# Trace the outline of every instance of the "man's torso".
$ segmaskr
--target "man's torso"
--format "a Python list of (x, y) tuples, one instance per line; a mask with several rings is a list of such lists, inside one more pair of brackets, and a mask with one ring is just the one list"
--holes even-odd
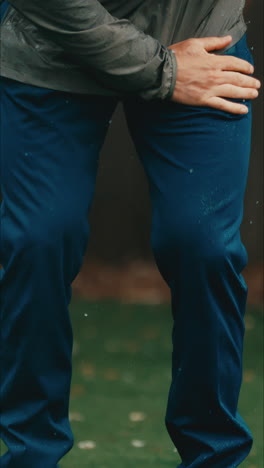
[[(221, 36), (231, 33), (233, 40), (228, 49), (240, 39), (247, 29), (243, 16), (244, 0), (194, 0), (103, 0), (99, 1), (115, 18), (126, 18), (146, 34), (150, 35), (166, 46), (192, 37)], [(118, 95), (118, 93), (107, 88), (99, 83), (84, 70), (71, 63), (60, 46), (47, 38), (36, 25), (32, 24), (11, 6), (7, 11), (2, 25), (1, 36), (1, 75), (31, 84), (74, 92), (91, 93), (107, 95)]]

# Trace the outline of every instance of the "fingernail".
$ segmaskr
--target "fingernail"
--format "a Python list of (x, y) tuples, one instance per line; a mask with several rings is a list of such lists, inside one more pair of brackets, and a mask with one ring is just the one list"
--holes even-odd
[(242, 108), (241, 106), (241, 112), (244, 113), (248, 113), (248, 108), (243, 106)]

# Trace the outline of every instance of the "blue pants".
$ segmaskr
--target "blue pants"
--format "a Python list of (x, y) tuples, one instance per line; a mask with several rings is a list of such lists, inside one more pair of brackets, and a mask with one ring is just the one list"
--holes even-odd
[[(250, 112), (246, 115), (237, 115), (207, 107), (189, 106), (156, 100), (146, 102), (139, 98), (124, 98), (123, 103), (129, 130), (148, 180), (152, 209), (151, 245), (160, 273), (170, 288), (173, 321), (172, 338), (172, 376), (165, 419), (166, 428), (182, 459), (181, 468), (236, 468), (248, 454), (252, 445), (252, 434), (237, 410), (242, 377), (242, 359), (247, 288), (241, 273), (247, 262), (246, 250), (240, 239), (240, 226), (243, 214), (243, 201), (247, 179), (251, 140), (251, 101), (246, 101)], [(88, 215), (94, 193), (99, 153), (108, 129), (109, 122), (118, 102), (117, 98), (75, 94), (32, 86), (2, 77), (0, 81), (1, 91), (1, 187), (3, 199), (1, 205), (1, 335), (1, 436), (10, 450), (0, 458), (2, 468), (56, 468), (59, 461), (72, 447), (73, 438), (68, 418), (68, 410), (71, 374), (72, 330), (68, 307), (71, 297), (71, 284), (81, 267), (89, 235)], [(254, 62), (244, 37), (227, 53)]]

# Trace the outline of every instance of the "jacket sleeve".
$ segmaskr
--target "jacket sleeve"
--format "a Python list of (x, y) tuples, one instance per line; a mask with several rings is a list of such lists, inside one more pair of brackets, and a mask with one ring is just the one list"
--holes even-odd
[(145, 34), (127, 19), (119, 19), (111, 15), (101, 4), (98, 0), (9, 0), (9, 3), (30, 21), (42, 29), (43, 34), (48, 34), (49, 38), (60, 45), (72, 61), (82, 67), (86, 68), (104, 85), (109, 88), (127, 93), (135, 93), (146, 100), (155, 99), (170, 99), (175, 86), (177, 65), (175, 54), (153, 37)]

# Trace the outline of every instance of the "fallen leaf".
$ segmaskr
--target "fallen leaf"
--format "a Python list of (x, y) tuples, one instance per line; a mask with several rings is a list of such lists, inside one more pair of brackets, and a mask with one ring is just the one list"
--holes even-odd
[(145, 339), (153, 340), (157, 338), (160, 334), (160, 332), (157, 328), (153, 327), (148, 327), (143, 330), (142, 334)]
[(118, 370), (113, 368), (111, 368), (107, 369), (104, 373), (104, 378), (107, 380), (118, 380), (119, 378), (119, 372)]
[(249, 315), (250, 314), (246, 315), (245, 320), (245, 326), (246, 330), (251, 330), (255, 328), (255, 320), (253, 316)]
[(140, 344), (135, 341), (126, 341), (123, 345), (123, 347), (126, 351), (134, 353), (138, 352), (140, 349)]
[(131, 444), (133, 447), (140, 448), (144, 447), (146, 443), (144, 442), (146, 441), (134, 439), (131, 442)]
[(81, 374), (84, 376), (94, 376), (95, 372), (95, 366), (93, 364), (89, 363), (82, 363), (80, 367)]
[(85, 419), (83, 415), (81, 413), (77, 412), (70, 412), (69, 415), (69, 420), (72, 421), (78, 421), (76, 422), (84, 421)]
[(86, 441), (80, 441), (78, 444), (78, 448), (85, 450), (95, 449), (94, 448), (96, 447), (96, 443), (94, 441), (88, 440)]
[(131, 412), (129, 415), (129, 419), (134, 422), (142, 421), (146, 418), (146, 414), (142, 412)]
[(72, 386), (71, 391), (71, 396), (75, 396), (80, 395), (84, 393), (85, 393), (85, 389), (82, 385), (76, 384)]
[(254, 371), (250, 369), (243, 371), (243, 381), (247, 383), (249, 383), (253, 381), (255, 379), (256, 375)]

